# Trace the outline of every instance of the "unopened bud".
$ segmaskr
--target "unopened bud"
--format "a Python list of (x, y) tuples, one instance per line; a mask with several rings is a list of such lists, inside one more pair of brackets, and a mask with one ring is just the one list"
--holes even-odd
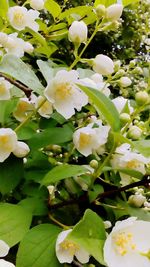
[(114, 5), (110, 5), (106, 10), (106, 18), (111, 21), (115, 21), (119, 19), (121, 17), (123, 9), (123, 5), (121, 4), (112, 4)]
[(14, 155), (20, 158), (24, 157), (28, 154), (30, 150), (27, 144), (23, 142), (19, 141), (18, 140), (17, 145), (14, 151), (13, 152)]
[(146, 103), (149, 99), (149, 96), (147, 92), (145, 91), (140, 91), (135, 94), (135, 99), (138, 105), (142, 105)]
[(126, 123), (130, 121), (131, 119), (130, 115), (127, 113), (122, 113), (121, 112), (120, 117), (121, 122)]
[(146, 197), (140, 194), (136, 194), (138, 195), (131, 195), (128, 200), (129, 204), (130, 204), (136, 207), (141, 207), (144, 203), (146, 201)]
[(135, 126), (131, 126), (128, 132), (128, 136), (134, 140), (136, 140), (140, 138), (142, 134), (142, 131), (139, 127), (134, 125)]
[(127, 87), (131, 85), (132, 83), (132, 82), (129, 78), (124, 76), (125, 77), (121, 77), (119, 81), (120, 85), (123, 87)]
[(106, 9), (104, 5), (101, 4), (97, 6), (95, 10), (98, 18), (100, 18), (104, 16), (106, 11)]
[(90, 167), (94, 169), (97, 169), (98, 167), (98, 161), (93, 159), (93, 160), (90, 161)]

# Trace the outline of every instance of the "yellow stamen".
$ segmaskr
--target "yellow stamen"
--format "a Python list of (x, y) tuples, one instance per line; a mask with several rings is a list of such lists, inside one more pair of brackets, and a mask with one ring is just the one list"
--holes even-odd
[(74, 243), (67, 240), (63, 241), (60, 245), (60, 247), (64, 250), (68, 250), (70, 255), (74, 255), (79, 248), (77, 244)]
[(129, 233), (121, 232), (119, 233), (113, 237), (114, 242), (116, 251), (122, 256), (123, 256), (129, 252), (131, 250), (135, 250), (136, 246), (133, 242), (133, 237), (132, 233)]
[(19, 12), (15, 12), (13, 20), (16, 25), (21, 26), (24, 24), (25, 19), (24, 14), (23, 14)]
[(80, 133), (79, 143), (79, 147), (82, 148), (86, 146), (90, 143), (91, 139), (91, 135), (86, 133)]
[(55, 92), (56, 99), (61, 100), (63, 100), (67, 98), (67, 97), (72, 95), (72, 89), (71, 84), (66, 82), (67, 83), (62, 83), (57, 85), (56, 90), (56, 94)]
[(133, 169), (139, 167), (139, 165), (140, 165), (138, 160), (134, 159), (136, 160), (132, 160), (128, 162), (127, 161), (126, 168), (128, 168)]

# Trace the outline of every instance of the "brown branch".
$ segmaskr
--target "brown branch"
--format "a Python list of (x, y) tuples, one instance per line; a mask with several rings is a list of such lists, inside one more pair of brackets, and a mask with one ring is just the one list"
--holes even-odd
[(14, 80), (14, 79), (7, 76), (7, 75), (0, 72), (0, 77), (3, 77), (4, 78), (12, 84), (14, 85), (24, 92), (28, 99), (29, 98), (30, 98), (32, 91), (31, 89), (20, 82), (16, 80)]
[(82, 267), (84, 266), (75, 260), (73, 260), (73, 264), (78, 267)]
[[(143, 179), (141, 181), (135, 182), (125, 186), (121, 187), (102, 193), (98, 196), (96, 200), (105, 199), (103, 198), (111, 197), (113, 195), (120, 193), (138, 186), (145, 186), (145, 187), (149, 186), (150, 182), (150, 177), (149, 175), (145, 175)], [(77, 199), (74, 199), (63, 201), (59, 203), (50, 205), (49, 209), (51, 210), (60, 208), (71, 205), (72, 204), (79, 204), (84, 202), (87, 203), (88, 201), (88, 197), (89, 196), (85, 195)], [(95, 201), (94, 199), (94, 201), (93, 204)]]

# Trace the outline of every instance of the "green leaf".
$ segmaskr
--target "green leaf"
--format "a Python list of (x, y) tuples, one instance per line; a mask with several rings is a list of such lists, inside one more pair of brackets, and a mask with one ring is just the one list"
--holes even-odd
[(42, 132), (34, 134), (30, 140), (29, 138), (29, 146), (35, 149), (44, 147), (51, 144), (59, 144), (67, 142), (72, 140), (72, 134), (73, 134), (72, 130), (69, 126), (65, 125), (65, 126), (61, 128), (62, 127), (49, 128), (45, 130)]
[(117, 3), (117, 0), (95, 0), (94, 5), (96, 7), (101, 4), (107, 7), (113, 4)]
[(7, 122), (8, 119), (10, 115), (16, 108), (16, 107), (18, 100), (17, 98), (13, 98), (10, 100), (1, 100), (0, 103), (0, 123), (2, 123), (2, 125)]
[(41, 198), (35, 197), (29, 197), (25, 199), (24, 199), (19, 202), (19, 206), (20, 205), (25, 208), (30, 210), (34, 216), (43, 216), (48, 214), (48, 210), (46, 201), (44, 201), (46, 200)]
[(96, 199), (98, 195), (104, 192), (104, 189), (102, 185), (96, 184), (92, 187), (94, 188), (90, 191), (88, 191), (89, 201), (92, 202)]
[(1, 0), (0, 3), (0, 17), (6, 18), (9, 6), (8, 4), (8, 0)]
[(46, 0), (44, 5), (45, 7), (53, 17), (54, 19), (58, 17), (61, 13), (61, 8), (58, 3), (53, 0)]
[(54, 68), (53, 68), (49, 66), (49, 62), (47, 61), (37, 60), (37, 64), (41, 72), (47, 83), (53, 78), (54, 74)]
[(9, 158), (2, 163), (0, 163), (0, 192), (3, 194), (11, 193), (9, 192), (14, 189), (19, 183), (22, 178), (23, 168), (23, 160), (15, 157), (14, 156), (10, 156)]
[(55, 248), (55, 244), (57, 237), (61, 230), (61, 229), (53, 225), (49, 224), (42, 224), (33, 228), (29, 231), (21, 242), (19, 248), (17, 255), (17, 258), (16, 267), (49, 267), (47, 266), (54, 267), (58, 267), (62, 266), (58, 261), (56, 257)]
[(14, 205), (6, 203), (1, 203), (0, 206), (0, 239), (4, 240), (7, 244), (11, 247), (18, 243), (18, 242), (22, 240), (22, 239), (28, 230), (30, 226), (32, 217), (30, 212), (22, 207), (18, 205)]
[(3, 58), (2, 62), (0, 64), (0, 72), (7, 74), (14, 78), (18, 80), (27, 86), (35, 92), (41, 95), (44, 89), (43, 85), (42, 85), (37, 77), (31, 68), (20, 59), (13, 55), (5, 55)]
[(83, 174), (87, 172), (87, 168), (86, 168), (82, 166), (76, 165), (63, 164), (59, 166), (57, 166), (47, 173), (44, 178), (42, 182), (42, 185), (48, 185), (52, 183), (55, 183), (63, 179), (79, 175)]
[(138, 141), (134, 141), (133, 143), (136, 150), (137, 150), (146, 157), (150, 157), (150, 140), (142, 140)]
[(119, 168), (121, 169), (113, 169), (116, 171), (121, 172), (128, 175), (132, 177), (134, 177), (138, 179), (141, 179), (144, 175), (140, 172), (133, 169)]
[(122, 2), (124, 6), (129, 6), (127, 5), (133, 4), (139, 1), (140, 0), (122, 0)]
[(96, 213), (91, 210), (87, 209), (85, 213), (83, 219), (73, 228), (72, 232), (68, 235), (67, 239), (72, 241), (76, 243), (83, 248), (99, 262), (104, 265), (103, 254), (103, 247), (106, 237), (106, 235), (103, 221), (102, 220)]
[(114, 131), (119, 131), (120, 129), (120, 121), (119, 114), (117, 110), (112, 101), (108, 98), (101, 92), (95, 89), (88, 87), (83, 86), (78, 84), (78, 85), (88, 96), (92, 104), (96, 109), (99, 114), (99, 115), (103, 115), (106, 120), (110, 125)]

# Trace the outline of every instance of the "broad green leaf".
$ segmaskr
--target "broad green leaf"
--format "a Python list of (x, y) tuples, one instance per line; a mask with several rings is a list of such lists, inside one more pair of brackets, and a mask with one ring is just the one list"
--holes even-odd
[(68, 236), (67, 239), (72, 241), (76, 243), (87, 251), (89, 252), (89, 254), (93, 256), (96, 260), (102, 264), (104, 264), (103, 255), (103, 247), (106, 237), (106, 235), (103, 221), (102, 220), (96, 213), (91, 210), (87, 209), (82, 220), (78, 223), (76, 225)]
[(53, 18), (57, 18), (61, 13), (61, 8), (57, 2), (53, 0), (46, 0), (44, 5), (45, 7), (53, 17)]
[(126, 169), (128, 168), (122, 168), (118, 169), (113, 169), (116, 171), (129, 175), (129, 176), (134, 177), (138, 179), (141, 179), (143, 176), (144, 175), (140, 172), (133, 169), (128, 169), (130, 168)]
[(101, 4), (106, 6), (107, 7), (115, 3), (117, 3), (117, 0), (95, 0), (94, 5), (96, 7)]
[(74, 20), (78, 20), (83, 19), (84, 21), (87, 25), (93, 23), (96, 19), (96, 15), (93, 11), (93, 7), (91, 6), (76, 6), (78, 7), (74, 7), (64, 11), (65, 12), (61, 13), (60, 18), (61, 20), (66, 19), (67, 19), (68, 23), (71, 24)]
[(9, 5), (8, 4), (8, 0), (0, 0), (0, 17), (6, 18), (7, 13), (8, 11)]
[(124, 6), (129, 6), (127, 5), (133, 4), (139, 1), (140, 0), (122, 0), (122, 2)]
[(0, 64), (0, 72), (4, 73), (9, 75), (15, 79), (19, 80), (21, 82), (37, 93), (42, 94), (42, 93), (44, 89), (43, 85), (42, 85), (37, 77), (31, 68), (20, 59), (13, 55), (6, 55), (3, 57), (3, 61)]
[(13, 98), (10, 100), (1, 100), (0, 103), (0, 122), (2, 125), (7, 122), (8, 119), (11, 113), (15, 110), (18, 100), (17, 98)]
[(55, 244), (57, 237), (61, 230), (61, 229), (53, 225), (49, 224), (42, 224), (33, 228), (29, 231), (21, 242), (19, 248), (17, 255), (17, 258), (16, 267), (58, 267), (62, 266), (58, 261), (56, 257), (55, 248)]
[(117, 203), (112, 201), (112, 199), (110, 204), (115, 205), (120, 205), (121, 209), (120, 210), (114, 209), (114, 212), (117, 220), (121, 217), (125, 215), (128, 215), (136, 217), (140, 220), (150, 221), (150, 212), (141, 208), (140, 209), (135, 207), (130, 206), (128, 203), (121, 200), (117, 200), (119, 201)]
[(120, 129), (120, 123), (119, 114), (117, 110), (112, 101), (108, 98), (101, 92), (95, 89), (88, 87), (83, 86), (78, 84), (78, 85), (88, 96), (91, 102), (91, 103), (96, 109), (99, 114), (99, 115), (103, 115), (106, 120), (110, 125), (114, 131), (119, 131)]
[(30, 212), (22, 207), (18, 205), (14, 205), (6, 203), (1, 203), (0, 206), (0, 239), (4, 240), (7, 244), (11, 247), (18, 243), (18, 242), (22, 240), (22, 239), (28, 230), (30, 226), (32, 217)]
[(10, 156), (9, 158), (2, 163), (0, 163), (0, 191), (2, 194), (6, 194), (9, 193), (18, 185), (22, 178), (23, 168), (23, 160), (15, 157), (16, 156)]
[(42, 185), (48, 185), (52, 183), (55, 183), (63, 179), (79, 175), (83, 174), (87, 172), (87, 168), (86, 168), (83, 166), (76, 165), (62, 164), (64, 165), (57, 166), (47, 173), (44, 178), (42, 182)]
[(53, 78), (54, 74), (54, 68), (53, 68), (49, 66), (49, 62), (47, 61), (37, 60), (37, 64), (41, 72), (47, 83)]
[(137, 150), (146, 157), (150, 157), (150, 140), (142, 140), (138, 141), (134, 141), (133, 144), (135, 149)]
[(62, 127), (58, 127), (52, 128), (47, 129), (42, 132), (34, 134), (29, 141), (29, 146), (35, 149), (44, 147), (51, 144), (59, 144), (67, 142), (72, 140), (72, 135), (73, 133), (71, 128), (66, 125), (67, 126)]
[(44, 216), (48, 214), (48, 210), (46, 201), (44, 201), (46, 200), (41, 198), (35, 197), (29, 197), (25, 199), (24, 199), (19, 202), (19, 206), (20, 205), (25, 208), (30, 210), (34, 216)]

